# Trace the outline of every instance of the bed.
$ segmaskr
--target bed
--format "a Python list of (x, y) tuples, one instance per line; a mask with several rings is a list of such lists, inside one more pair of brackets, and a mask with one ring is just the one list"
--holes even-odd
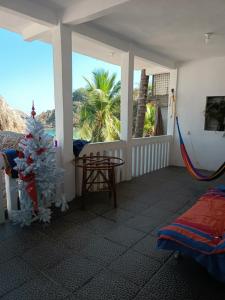
[(203, 195), (199, 199), (192, 207), (180, 216), (171, 224), (160, 229), (158, 233), (157, 247), (160, 249), (172, 250), (179, 251), (179, 253), (190, 256), (207, 269), (210, 274), (220, 281), (225, 282), (225, 186), (221, 186), (209, 190)]

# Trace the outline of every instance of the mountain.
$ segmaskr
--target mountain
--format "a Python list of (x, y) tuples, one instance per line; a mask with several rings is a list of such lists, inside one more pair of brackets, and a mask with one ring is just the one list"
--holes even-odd
[(14, 132), (23, 133), (25, 129), (25, 123), (26, 115), (14, 109), (9, 106), (4, 98), (0, 96), (0, 131), (12, 131)]
[[(86, 101), (87, 97), (87, 92), (85, 88), (79, 88), (75, 90), (74, 90), (72, 95), (73, 103), (73, 124), (75, 127), (78, 126), (79, 122), (79, 114), (80, 108), (83, 102)], [(55, 111), (54, 109), (52, 110), (48, 110), (38, 115), (37, 118), (45, 127), (54, 128), (55, 128)]]
[[(37, 118), (45, 127), (54, 128), (55, 128), (55, 109), (51, 110), (48, 110), (44, 112), (43, 112), (37, 116)], [(80, 102), (73, 102), (73, 125), (76, 127), (78, 125), (79, 121), (79, 111), (81, 104)]]
[(46, 127), (50, 127), (54, 128), (55, 126), (55, 111), (54, 109), (52, 110), (48, 110), (44, 112), (43, 112), (37, 116), (37, 119)]

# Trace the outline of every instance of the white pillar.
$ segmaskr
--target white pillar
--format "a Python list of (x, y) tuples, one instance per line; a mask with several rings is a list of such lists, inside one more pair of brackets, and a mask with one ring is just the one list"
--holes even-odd
[(7, 207), (8, 215), (9, 219), (11, 219), (11, 215), (13, 210), (18, 210), (18, 185), (17, 180), (5, 174), (5, 185), (6, 191)]
[(62, 166), (65, 170), (64, 182), (65, 194), (68, 201), (72, 200), (75, 196), (75, 169), (72, 160), (74, 160), (72, 142), (73, 134), (72, 91), (72, 34), (70, 29), (65, 25), (59, 24), (53, 31), (54, 66), (54, 80), (55, 102), (56, 126), (56, 138), (61, 151), (61, 156)]
[[(168, 114), (167, 133), (167, 135), (174, 135), (175, 122), (176, 110), (176, 100), (177, 82), (177, 69), (175, 69), (170, 71), (170, 75), (169, 90), (169, 99)], [(173, 97), (172, 90), (174, 90), (174, 99)]]
[[(170, 75), (169, 92), (169, 99), (168, 114), (167, 131), (167, 135), (171, 135), (172, 137), (172, 139), (170, 143), (169, 156), (169, 165), (173, 164), (174, 148), (175, 127), (176, 108), (176, 104), (177, 98), (176, 100), (177, 88), (177, 69), (175, 69), (170, 71)], [(172, 94), (172, 90), (174, 91)]]
[(132, 51), (128, 51), (122, 55), (121, 72), (121, 111), (120, 115), (121, 125), (121, 131), (120, 136), (121, 140), (126, 141), (125, 165), (125, 180), (130, 180), (132, 177), (132, 148), (131, 141), (132, 137), (133, 115), (133, 83), (134, 61), (134, 56)]

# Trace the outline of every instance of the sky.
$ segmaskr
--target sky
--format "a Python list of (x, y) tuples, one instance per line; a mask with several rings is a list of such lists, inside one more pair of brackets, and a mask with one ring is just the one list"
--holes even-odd
[[(36, 108), (38, 114), (49, 109), (54, 109), (54, 92), (53, 69), (53, 54), (52, 45), (38, 41), (28, 42), (24, 41), (22, 37), (17, 34), (0, 28), (0, 94), (7, 102), (11, 106), (16, 109), (29, 113), (31, 109), (32, 101), (34, 99)], [(85, 87), (85, 81), (83, 77), (91, 79), (91, 71), (101, 68), (108, 70), (111, 73), (116, 73), (118, 81), (121, 78), (120, 67), (86, 56), (73, 52), (72, 56), (73, 70), (73, 89), (76, 89), (80, 87)], [(140, 76), (140, 72), (136, 71), (134, 73), (134, 85), (138, 84)]]

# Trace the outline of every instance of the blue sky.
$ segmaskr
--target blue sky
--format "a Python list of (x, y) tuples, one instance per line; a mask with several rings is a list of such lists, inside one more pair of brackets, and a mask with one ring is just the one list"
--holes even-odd
[[(3, 29), (0, 29), (0, 39), (1, 43), (0, 54), (0, 95), (3, 96), (9, 105), (24, 112), (29, 113), (32, 101), (33, 99), (35, 102), (37, 113), (54, 108), (54, 93), (53, 70), (53, 53), (51, 45), (37, 41), (31, 42), (25, 42), (21, 36)], [(83, 77), (84, 76), (90, 79), (92, 71), (99, 68), (103, 68), (109, 70), (110, 73), (116, 73), (118, 81), (120, 78), (120, 67), (82, 55), (77, 53), (73, 53), (73, 89), (86, 86)], [(135, 70), (134, 81), (134, 85), (138, 84), (140, 73)]]

